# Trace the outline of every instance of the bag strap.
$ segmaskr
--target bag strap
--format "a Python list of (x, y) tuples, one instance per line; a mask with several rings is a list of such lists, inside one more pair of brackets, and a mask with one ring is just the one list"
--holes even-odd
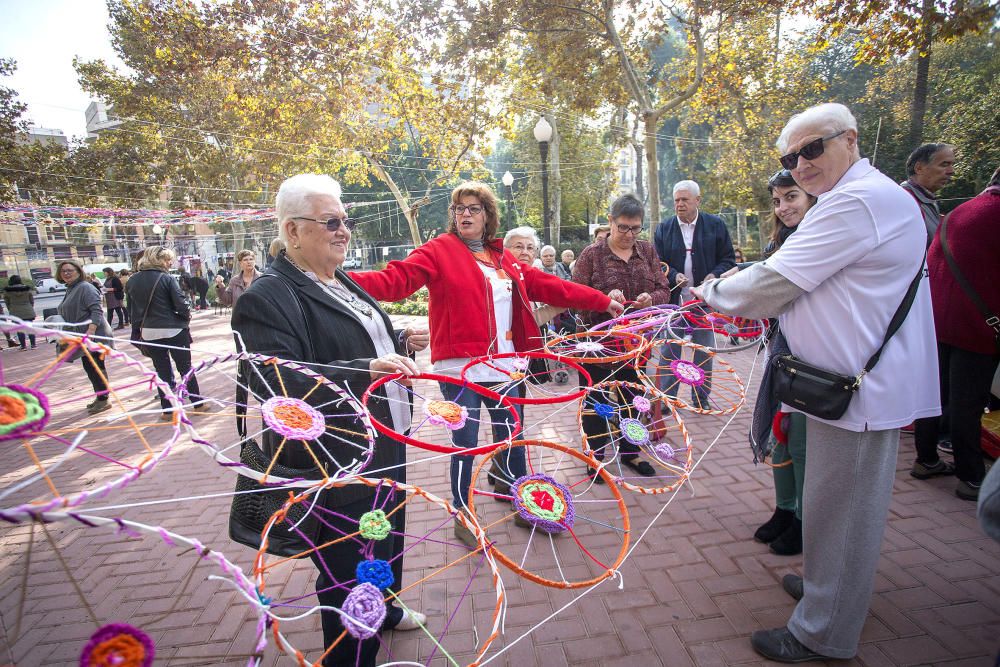
[(140, 329), (144, 323), (146, 317), (151, 304), (152, 299), (159, 284), (165, 273), (161, 272), (158, 276), (150, 293), (143, 315), (142, 319), (139, 324)]
[[(303, 326), (299, 330), (305, 332), (311, 357), (315, 358), (315, 352), (304, 309), (295, 291), (280, 277), (272, 273), (264, 273), (256, 280), (271, 277), (283, 285), (296, 305), (302, 318)], [(238, 434), (242, 440), (246, 438), (246, 405), (249, 398), (247, 387), (237, 383), (236, 396), (236, 422)], [(250, 364), (245, 359), (240, 364)], [(249, 372), (245, 378), (249, 383)]]
[(993, 312), (969, 283), (961, 271), (950, 250), (946, 234), (948, 217), (946, 217), (941, 226), (940, 239), (942, 250), (947, 263), (957, 283), (981, 313), (984, 318), (986, 325), (994, 331), (995, 343), (1000, 351), (1000, 317)]
[(897, 308), (891, 320), (881, 345), (868, 361), (856, 380), (855, 387), (859, 386), (863, 377), (872, 370), (877, 363), (885, 346), (904, 322), (914, 301), (919, 284), (924, 275), (926, 259), (926, 251), (919, 266), (918, 270), (900, 304)]

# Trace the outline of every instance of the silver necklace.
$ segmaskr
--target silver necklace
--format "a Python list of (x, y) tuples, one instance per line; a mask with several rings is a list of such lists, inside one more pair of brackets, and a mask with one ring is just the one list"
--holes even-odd
[(371, 318), (373, 314), (373, 308), (350, 291), (335, 276), (332, 283), (327, 283), (319, 278), (316, 274), (305, 270), (301, 267), (286, 253), (285, 256), (289, 263), (305, 275), (310, 278), (327, 293), (344, 302), (355, 311), (364, 316)]

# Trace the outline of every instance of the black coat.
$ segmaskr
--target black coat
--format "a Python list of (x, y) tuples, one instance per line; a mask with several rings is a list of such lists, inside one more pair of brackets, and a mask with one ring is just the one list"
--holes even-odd
[[(377, 356), (374, 344), (353, 310), (332, 298), (281, 255), (239, 299), (233, 309), (232, 329), (240, 334), (248, 351), (287, 360), (326, 364), (309, 368), (345, 388), (359, 400), (371, 382), (368, 363)], [(373, 458), (366, 468), (373, 471), (400, 466), (374, 475), (404, 481), (405, 450), (402, 444), (385, 436), (377, 435)], [(374, 491), (362, 485), (351, 485), (325, 492), (324, 506), (331, 507), (373, 496)], [(312, 458), (299, 441), (288, 441), (282, 449), (279, 463), (296, 468), (313, 468)], [(372, 307), (394, 340), (398, 340), (387, 315), (348, 275), (338, 269), (336, 275), (344, 285)], [(290, 396), (302, 397), (315, 385), (315, 381), (280, 367), (281, 378)], [(357, 453), (342, 441), (328, 436), (323, 441), (332, 457), (344, 465)], [(368, 405), (373, 417), (386, 424), (392, 424), (384, 390)], [(261, 446), (266, 456), (272, 456), (283, 438), (268, 429), (261, 437)], [(274, 365), (267, 364), (257, 367), (269, 387), (279, 387)], [(254, 371), (249, 385), (256, 395), (266, 398), (271, 395)], [(318, 406), (329, 402), (329, 394), (316, 391), (307, 399)], [(337, 406), (323, 405), (323, 414), (336, 414)], [(321, 451), (317, 453), (321, 460), (326, 458)], [(250, 432), (261, 430), (250, 425)]]
[[(693, 286), (700, 285), (708, 274), (713, 274), (717, 277), (735, 265), (735, 253), (729, 233), (722, 219), (715, 215), (699, 212), (692, 244), (692, 269), (694, 280)], [(674, 216), (658, 224), (654, 234), (654, 245), (660, 260), (667, 263), (669, 268), (668, 281), (672, 288), (675, 284), (677, 273), (683, 271), (687, 251), (677, 217)], [(673, 294), (672, 303), (679, 303), (681, 289), (676, 289)]]
[(176, 280), (168, 273), (161, 269), (143, 269), (132, 275), (126, 285), (130, 315), (133, 327), (161, 328), (168, 329), (190, 327), (191, 312)]

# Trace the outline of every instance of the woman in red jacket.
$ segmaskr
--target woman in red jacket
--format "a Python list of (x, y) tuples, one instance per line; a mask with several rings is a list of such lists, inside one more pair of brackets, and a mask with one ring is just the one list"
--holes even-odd
[[(392, 262), (382, 271), (349, 274), (374, 298), (383, 301), (400, 301), (426, 285), (429, 292), (429, 318), (431, 357), (436, 373), (456, 377), (471, 358), (497, 353), (536, 351), (544, 347), (540, 332), (533, 318), (531, 303), (537, 301), (563, 307), (608, 312), (616, 317), (624, 310), (621, 304), (600, 292), (550, 275), (517, 261), (496, 236), (499, 226), (496, 197), (488, 185), (468, 181), (454, 189), (451, 199), (448, 231), (414, 250), (405, 260)], [(454, 445), (466, 448), (477, 446), (480, 406), (488, 408), (496, 440), (510, 439), (509, 411), (470, 391), (462, 391), (458, 384), (441, 383), (443, 396), (464, 406), (470, 414), (465, 427), (451, 432)], [(451, 483), (454, 506), (465, 507), (471, 481), (474, 456), (452, 456)], [(497, 495), (509, 495), (509, 483), (527, 473), (523, 448), (512, 448), (500, 466), (501, 477), (494, 480)], [(494, 389), (510, 377), (481, 364), (471, 368), (466, 379)], [(474, 549), (478, 544), (469, 530), (456, 521), (455, 536)]]
[(981, 418), (990, 398), (990, 386), (1000, 360), (1000, 343), (995, 323), (992, 327), (956, 278), (945, 257), (942, 244), (942, 232), (947, 229), (947, 243), (955, 262), (972, 289), (994, 316), (1000, 312), (1000, 208), (1000, 169), (996, 169), (985, 192), (959, 206), (949, 214), (946, 225), (939, 227), (929, 249), (927, 258), (936, 331), (942, 403), (947, 403), (955, 468), (939, 458), (937, 449), (939, 420), (935, 417), (915, 420), (915, 435), (917, 457), (910, 474), (919, 479), (953, 473), (958, 477), (954, 493), (963, 500), (978, 500), (980, 486), (986, 473), (980, 444)]

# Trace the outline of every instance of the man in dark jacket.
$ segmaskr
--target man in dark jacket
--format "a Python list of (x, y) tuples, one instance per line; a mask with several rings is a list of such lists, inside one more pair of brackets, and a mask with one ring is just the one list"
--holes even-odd
[(927, 243), (929, 248), (941, 219), (936, 193), (950, 181), (954, 174), (955, 153), (952, 145), (941, 143), (922, 144), (910, 154), (906, 162), (907, 179), (899, 184), (918, 202), (927, 232)]
[[(673, 291), (671, 303), (678, 304), (691, 300), (690, 287), (701, 285), (707, 279), (713, 279), (735, 266), (735, 253), (728, 230), (720, 217), (699, 212), (701, 197), (699, 184), (691, 180), (684, 180), (674, 184), (673, 195), (676, 215), (659, 223), (654, 232), (654, 245), (661, 261), (668, 265), (668, 283)], [(692, 399), (697, 407), (706, 408), (711, 387), (710, 380), (692, 389)], [(692, 343), (710, 346), (713, 337), (712, 330), (696, 329), (692, 334)], [(668, 343), (663, 346), (662, 353), (665, 359), (678, 359), (681, 355), (680, 345)], [(710, 375), (712, 360), (703, 353), (696, 352), (694, 362)], [(667, 393), (674, 397), (678, 383), (671, 381)]]

